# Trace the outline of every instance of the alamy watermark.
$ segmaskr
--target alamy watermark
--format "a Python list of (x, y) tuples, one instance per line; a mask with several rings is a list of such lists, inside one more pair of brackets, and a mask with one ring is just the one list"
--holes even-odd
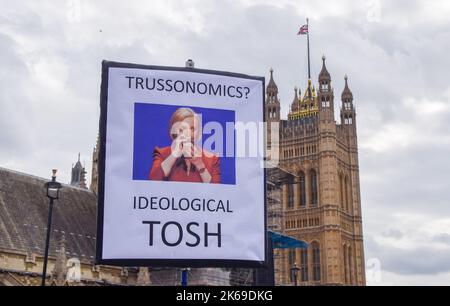
[(68, 22), (71, 23), (79, 23), (82, 21), (83, 11), (84, 3), (83, 5), (82, 0), (67, 0), (66, 3), (66, 17)]
[(193, 121), (180, 121), (173, 124), (170, 131), (172, 139), (171, 151), (174, 156), (178, 157), (182, 155), (186, 158), (200, 157), (204, 154), (209, 155), (213, 154), (219, 157), (254, 158), (262, 158), (261, 167), (270, 168), (274, 168), (278, 166), (279, 162), (279, 122), (227, 122), (225, 125), (215, 121), (206, 122), (203, 126), (202, 114), (196, 114)]
[(371, 23), (380, 23), (381, 21), (381, 13), (382, 9), (381, 2), (380, 0), (368, 0), (366, 3), (366, 7), (367, 11), (366, 16), (367, 21)]

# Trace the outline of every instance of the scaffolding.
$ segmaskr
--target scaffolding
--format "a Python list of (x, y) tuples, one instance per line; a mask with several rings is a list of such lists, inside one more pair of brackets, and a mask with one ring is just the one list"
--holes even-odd
[[(278, 233), (284, 233), (285, 229), (284, 224), (284, 219), (283, 198), (284, 194), (283, 189), (287, 184), (298, 181), (298, 176), (287, 170), (279, 167), (269, 168), (266, 172), (267, 192), (267, 207), (268, 229)], [(290, 279), (285, 277), (291, 271), (286, 271), (286, 267), (285, 263), (287, 259), (284, 249), (275, 248), (273, 253), (274, 267), (274, 277), (275, 285), (281, 286), (292, 285)]]

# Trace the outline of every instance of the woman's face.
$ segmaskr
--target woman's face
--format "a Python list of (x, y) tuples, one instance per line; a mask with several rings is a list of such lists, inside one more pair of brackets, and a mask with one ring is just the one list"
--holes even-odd
[(175, 138), (181, 135), (186, 138), (192, 140), (190, 141), (194, 143), (196, 142), (200, 139), (201, 133), (201, 126), (200, 121), (198, 116), (193, 116), (191, 117), (185, 118), (183, 121), (175, 123), (172, 128), (172, 133), (175, 137)]

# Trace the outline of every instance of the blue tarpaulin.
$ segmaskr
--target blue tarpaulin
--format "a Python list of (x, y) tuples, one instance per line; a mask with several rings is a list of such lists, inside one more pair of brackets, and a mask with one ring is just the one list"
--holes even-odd
[(300, 248), (307, 248), (308, 244), (304, 241), (300, 240), (269, 230), (268, 232), (270, 240), (271, 238), (273, 242), (273, 248), (275, 249), (279, 249)]

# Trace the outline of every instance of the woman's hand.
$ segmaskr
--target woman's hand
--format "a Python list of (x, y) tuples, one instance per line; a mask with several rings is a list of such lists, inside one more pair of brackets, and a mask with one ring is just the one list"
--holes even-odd
[(202, 149), (195, 145), (192, 145), (192, 149), (191, 150), (192, 154), (192, 158), (190, 160), (191, 163), (195, 166), (197, 170), (201, 170), (201, 169), (205, 168), (205, 165), (202, 158), (203, 154)]
[(173, 157), (178, 159), (179, 158), (183, 155), (183, 145), (187, 140), (187, 138), (183, 135), (181, 134), (174, 139), (171, 146), (171, 154)]
[(204, 183), (210, 183), (212, 179), (212, 177), (205, 165), (203, 161), (203, 150), (199, 147), (195, 145), (192, 146), (192, 152), (191, 150), (192, 155), (191, 159), (189, 159), (190, 163), (192, 163), (199, 173), (201, 178)]
[(171, 147), (171, 154), (161, 163), (161, 167), (165, 177), (168, 177), (176, 161), (183, 155), (184, 151), (184, 143), (186, 143), (187, 137), (186, 137), (182, 134), (181, 134), (173, 140)]

